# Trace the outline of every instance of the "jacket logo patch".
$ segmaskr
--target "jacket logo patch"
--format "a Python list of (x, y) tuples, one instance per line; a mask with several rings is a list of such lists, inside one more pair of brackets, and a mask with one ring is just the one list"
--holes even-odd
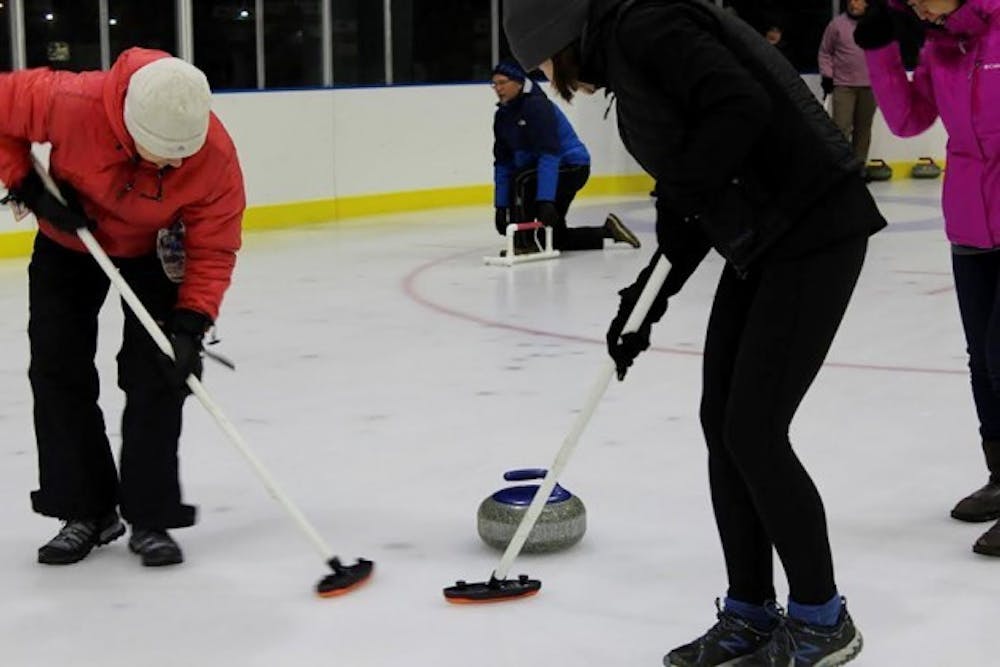
[(1000, 63), (987, 63), (982, 65), (982, 69), (987, 71), (994, 70), (1000, 70)]
[(522, 119), (520, 119), (517, 124), (519, 125), (517, 126), (526, 126), (527, 124), (526, 120)]

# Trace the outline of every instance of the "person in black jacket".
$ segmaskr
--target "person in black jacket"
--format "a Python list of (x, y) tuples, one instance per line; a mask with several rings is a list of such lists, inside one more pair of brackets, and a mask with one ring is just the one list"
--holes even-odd
[[(569, 228), (566, 223), (566, 215), (577, 193), (587, 182), (590, 172), (590, 155), (566, 117), (515, 61), (503, 60), (494, 69), (490, 80), (499, 101), (494, 118), (494, 181), (495, 226), (499, 234), (505, 235), (507, 224), (538, 220), (553, 229), (553, 245), (559, 250), (579, 250), (602, 249), (605, 237), (639, 248), (640, 240), (613, 214), (609, 214), (603, 226)], [(530, 249), (530, 239), (524, 238), (530, 232), (518, 232), (517, 245)]]
[[(657, 255), (665, 255), (672, 268), (649, 316), (636, 333), (621, 335), (623, 326), (652, 270), (652, 261), (633, 285), (621, 290), (621, 304), (606, 336), (621, 379), (637, 355), (649, 345), (650, 326), (664, 314), (668, 303), (713, 247), (727, 260), (717, 288), (705, 342), (701, 419), (708, 450), (711, 495), (728, 575), (728, 591), (716, 624), (703, 636), (668, 653), (666, 665), (762, 664), (767, 665), (841, 665), (859, 653), (863, 642), (836, 587), (823, 504), (816, 487), (791, 447), (788, 430), (797, 408), (818, 373), (845, 312), (863, 264), (869, 236), (886, 225), (860, 177), (860, 165), (847, 142), (788, 62), (747, 24), (703, 0), (505, 0), (504, 25), (513, 53), (525, 68), (543, 67), (562, 96), (604, 88), (616, 96), (619, 130), (625, 147), (657, 181)], [(785, 613), (776, 606), (772, 552), (777, 551), (788, 577), (789, 599)]]

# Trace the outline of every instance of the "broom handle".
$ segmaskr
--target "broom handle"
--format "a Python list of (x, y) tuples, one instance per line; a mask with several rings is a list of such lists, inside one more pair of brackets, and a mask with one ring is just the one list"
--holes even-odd
[[(616, 369), (614, 361), (608, 358), (603, 365), (586, 399), (584, 406), (574, 421), (558, 452), (552, 465), (548, 470), (493, 574), (494, 579), (506, 579), (513, 561), (517, 558), (577, 444), (579, 438), (586, 427), (615, 374)], [(669, 261), (661, 254), (652, 272), (623, 328), (622, 333), (633, 333), (639, 329), (662, 286), (670, 267)]]

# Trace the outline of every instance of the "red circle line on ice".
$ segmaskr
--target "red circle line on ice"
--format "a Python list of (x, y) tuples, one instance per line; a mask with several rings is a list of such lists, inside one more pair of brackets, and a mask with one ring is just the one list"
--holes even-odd
[[(444, 264), (470, 256), (480, 256), (485, 250), (481, 248), (454, 253), (420, 264), (408, 273), (402, 280), (401, 287), (405, 295), (415, 302), (439, 314), (482, 325), (516, 332), (529, 335), (545, 337), (553, 339), (583, 343), (605, 345), (604, 338), (596, 338), (540, 329), (507, 323), (502, 321), (485, 318), (436, 301), (419, 290), (418, 283), (421, 276)], [(965, 368), (950, 369), (888, 364), (876, 364), (827, 361), (824, 367), (852, 370), (943, 375), (966, 375), (969, 371)], [(649, 351), (685, 356), (702, 356), (701, 351), (659, 346), (652, 346)]]

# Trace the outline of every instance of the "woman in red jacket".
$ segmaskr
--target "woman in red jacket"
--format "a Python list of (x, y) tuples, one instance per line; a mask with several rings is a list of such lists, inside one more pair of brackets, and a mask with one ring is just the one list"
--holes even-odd
[[(148, 566), (180, 563), (184, 557), (166, 530), (194, 525), (196, 508), (181, 501), (177, 453), (186, 376), (201, 371), (201, 339), (216, 318), (235, 263), (245, 202), (243, 180), (233, 142), (210, 109), (211, 95), (205, 75), (193, 66), (158, 50), (131, 49), (123, 53), (108, 72), (74, 73), (37, 69), (0, 74), (0, 179), (9, 186), (9, 198), (34, 211), (40, 223), (29, 268), (30, 381), (33, 393), (40, 485), (31, 495), (34, 511), (65, 521), (59, 533), (37, 551), (40, 564), (67, 564), (82, 560), (94, 546), (104, 545), (125, 533), (117, 509), (133, 528), (128, 547)], [(118, 355), (118, 383), (125, 393), (119, 477), (98, 403), (99, 385), (94, 359), (97, 343), (97, 316), (109, 289), (109, 280), (83, 246), (75, 231), (87, 225), (171, 340), (177, 361), (173, 364), (160, 353), (131, 310), (124, 307), (123, 343)], [(30, 143), (51, 143), (50, 171), (67, 197), (65, 206), (47, 192), (31, 166)]]

